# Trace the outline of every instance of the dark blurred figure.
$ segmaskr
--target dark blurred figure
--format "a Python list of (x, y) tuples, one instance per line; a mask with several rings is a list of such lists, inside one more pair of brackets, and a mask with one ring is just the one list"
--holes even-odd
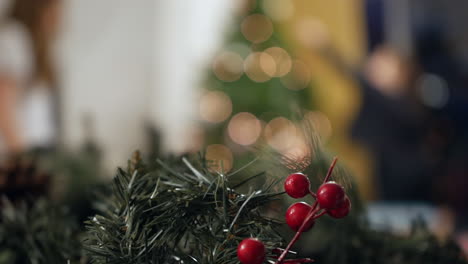
[[(466, 228), (468, 224), (468, 124), (468, 90), (465, 86), (468, 82), (468, 61), (466, 61), (466, 35), (462, 30), (468, 21), (463, 11), (467, 1), (420, 0), (408, 1), (376, 0), (365, 0), (366, 27), (368, 34), (369, 58), (361, 70), (351, 72), (359, 82), (362, 89), (363, 103), (353, 128), (354, 137), (368, 146), (374, 156), (376, 163), (376, 175), (380, 189), (380, 198), (384, 200), (423, 201), (445, 206), (454, 209), (458, 218), (457, 228)], [(404, 56), (388, 46), (382, 49), (384, 42), (389, 41), (400, 50), (407, 52)]]
[(455, 210), (458, 219), (457, 228), (466, 228), (468, 215), (468, 150), (468, 93), (465, 87), (468, 76), (462, 63), (451, 53), (452, 49), (437, 26), (429, 27), (417, 31), (414, 50), (415, 54), (413, 59), (406, 58), (390, 47), (381, 46), (372, 50), (361, 72), (354, 73), (362, 88), (363, 102), (353, 128), (353, 136), (370, 148), (376, 162), (376, 175), (380, 186), (380, 199), (394, 201), (423, 201), (441, 205), (446, 205)]
[(446, 203), (456, 210), (458, 219), (457, 224), (459, 228), (468, 228), (468, 172), (468, 91), (466, 87), (468, 80), (467, 62), (462, 61), (453, 54), (454, 47), (443, 34), (444, 30), (439, 24), (430, 23), (418, 30), (416, 45), (416, 54), (424, 72), (443, 80), (446, 97), (445, 103), (437, 108), (426, 104), (431, 117), (428, 122), (431, 133), (425, 142), (427, 146), (433, 149), (433, 160), (436, 165), (433, 171), (434, 177), (434, 184), (438, 202)]
[(420, 74), (415, 64), (390, 47), (380, 46), (371, 53), (362, 71), (357, 75), (362, 91), (362, 106), (354, 125), (353, 132), (354, 137), (368, 146), (371, 151), (376, 162), (376, 171), (380, 192), (380, 198), (384, 200), (431, 200), (432, 189), (431, 184), (431, 164), (427, 159), (423, 143), (428, 134), (427, 125), (428, 114), (419, 102), (416, 89)]

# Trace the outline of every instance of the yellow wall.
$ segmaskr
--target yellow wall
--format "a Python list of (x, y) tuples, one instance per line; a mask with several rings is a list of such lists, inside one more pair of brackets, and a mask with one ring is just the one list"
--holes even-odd
[[(320, 21), (325, 26), (329, 41), (334, 46), (338, 52), (348, 63), (357, 64), (365, 56), (366, 44), (363, 19), (364, 13), (362, 0), (294, 0), (295, 6), (295, 15), (279, 28), (295, 54), (292, 54), (310, 66), (313, 82), (313, 93), (315, 106), (328, 116), (332, 124), (333, 130), (333, 136), (329, 143), (331, 150), (339, 155), (340, 159), (352, 170), (356, 177), (361, 192), (367, 200), (374, 198), (375, 194), (371, 177), (370, 157), (364, 149), (351, 141), (350, 136), (350, 127), (360, 105), (360, 94), (359, 89), (354, 82), (342, 74), (322, 57), (318, 55), (317, 49), (302, 41), (298, 36), (298, 26), (306, 19)], [(315, 27), (310, 27), (310, 35), (315, 35), (318, 42), (323, 36)]]

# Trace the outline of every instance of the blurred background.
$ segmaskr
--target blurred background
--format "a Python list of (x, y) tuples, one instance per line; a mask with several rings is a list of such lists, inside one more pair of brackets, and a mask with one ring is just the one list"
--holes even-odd
[[(124, 164), (133, 150), (138, 149), (149, 155), (162, 151), (180, 153), (205, 149), (207, 156), (223, 160), (223, 170), (231, 170), (252, 158), (250, 150), (261, 144), (267, 144), (287, 157), (302, 158), (309, 155), (306, 143), (298, 128), (299, 123), (311, 123), (326, 149), (337, 154), (355, 177), (362, 197), (370, 201), (369, 216), (376, 228), (406, 229), (410, 218), (421, 215), (442, 235), (455, 232), (462, 243), (468, 244), (465, 233), (468, 223), (468, 124), (468, 91), (465, 87), (468, 77), (468, 18), (464, 13), (468, 2), (459, 0), (331, 0), (327, 1), (283, 0), (126, 1), (122, 0), (85, 1), (81, 0), (0, 0), (0, 156), (5, 165), (11, 157), (23, 152), (48, 153), (65, 149), (71, 153), (91, 144), (99, 153), (105, 175), (112, 175), (116, 167)], [(0, 185), (6, 193), (8, 177), (2, 176)]]

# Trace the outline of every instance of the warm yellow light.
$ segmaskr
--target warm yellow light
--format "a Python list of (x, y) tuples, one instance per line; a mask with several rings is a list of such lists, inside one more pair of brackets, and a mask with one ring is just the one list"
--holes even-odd
[(287, 150), (292, 144), (297, 133), (296, 128), (292, 122), (287, 119), (283, 117), (277, 117), (270, 121), (265, 127), (264, 135), (268, 144), (273, 148), (281, 152)]
[(232, 104), (231, 100), (228, 95), (220, 91), (209, 91), (202, 96), (200, 100), (199, 111), (200, 117), (205, 121), (212, 123), (218, 123), (223, 121), (227, 119), (231, 115), (232, 111)]
[(273, 32), (273, 25), (269, 18), (264, 15), (258, 14), (254, 14), (244, 18), (244, 19), (241, 25), (241, 31), (245, 38), (253, 43), (260, 43), (268, 40), (271, 36)]
[(276, 64), (273, 58), (269, 54), (262, 52), (254, 52), (249, 55), (246, 59), (244, 63), (244, 70), (247, 76), (252, 80), (256, 82), (265, 82), (271, 79), (271, 76), (275, 75), (276, 69)]
[(316, 18), (311, 17), (307, 17), (302, 19), (297, 22), (295, 29), (296, 37), (300, 44), (306, 47), (313, 48), (320, 48), (326, 45), (329, 41), (329, 35), (327, 27), (323, 22)]
[(311, 160), (311, 150), (301, 129), (289, 120), (283, 117), (279, 117), (272, 120), (266, 125), (264, 133), (267, 143), (284, 157), (286, 161), (294, 163), (293, 164), (285, 164), (292, 169), (297, 168), (297, 169), (309, 165)]
[(231, 170), (233, 165), (233, 155), (231, 150), (227, 147), (223, 145), (219, 144), (209, 145), (206, 149), (205, 158), (208, 162), (208, 168), (212, 171), (220, 173), (225, 173)]
[(245, 0), (241, 1), (236, 1), (237, 7), (235, 10), (237, 14), (238, 15), (240, 16), (245, 15), (250, 13), (256, 8), (257, 4), (257, 0)]
[(292, 63), (292, 61), (290, 55), (283, 49), (279, 47), (272, 47), (267, 49), (263, 52), (271, 56), (275, 62), (275, 68), (276, 70), (273, 76), (276, 77), (281, 77), (285, 75), (291, 71)]
[(277, 70), (276, 63), (274, 59), (270, 54), (263, 52), (259, 54), (261, 55), (260, 56), (259, 58), (260, 66), (261, 70), (266, 74), (271, 77), (275, 76), (275, 74)]
[(233, 142), (245, 146), (250, 145), (255, 143), (259, 137), (261, 133), (262, 128), (261, 123), (253, 114), (245, 112), (234, 115), (228, 125), (228, 133)]
[(217, 78), (223, 81), (228, 82), (232, 82), (238, 80), (242, 76), (243, 72), (243, 61), (242, 57), (238, 54), (230, 51), (226, 51), (219, 54), (214, 60), (212, 66), (213, 71)]
[(307, 144), (303, 134), (301, 133), (297, 133), (293, 138), (290, 146), (282, 151), (283, 156), (287, 158), (289, 161), (293, 161), (295, 162), (294, 166), (302, 166), (310, 164), (311, 159), (310, 146)]
[(265, 13), (273, 20), (281, 22), (290, 19), (294, 14), (295, 8), (293, 2), (290, 0), (265, 0), (263, 1), (262, 2), (262, 6)]
[(281, 81), (283, 85), (287, 88), (291, 90), (300, 90), (305, 88), (309, 85), (311, 77), (310, 74), (309, 68), (303, 62), (296, 60), (295, 60), (292, 65), (291, 71), (288, 74), (281, 78)]
[(314, 132), (318, 133), (318, 134), (323, 141), (326, 141), (331, 137), (332, 133), (332, 126), (330, 121), (328, 117), (323, 113), (319, 111), (313, 111), (306, 113), (304, 117), (304, 122), (308, 122), (313, 126), (311, 127), (315, 130)]

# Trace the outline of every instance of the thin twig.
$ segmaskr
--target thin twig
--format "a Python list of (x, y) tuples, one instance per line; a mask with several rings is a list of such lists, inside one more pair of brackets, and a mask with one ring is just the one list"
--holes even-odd
[(253, 196), (261, 193), (261, 191), (255, 191), (257, 192), (253, 192), (246, 200), (241, 206), (238, 211), (229, 228), (230, 231), (231, 229), (232, 228), (234, 224), (237, 220), (240, 215), (240, 214), (243, 209), (247, 204)]
[(337, 157), (334, 157), (332, 162), (329, 168), (326, 176), (324, 180), (324, 183), (329, 181), (329, 180), (331, 176), (338, 159)]
[(210, 181), (205, 177), (197, 170), (196, 170), (190, 162), (184, 157), (182, 159), (183, 161), (186, 165), (197, 177), (200, 181), (204, 181), (205, 183), (210, 184)]
[(309, 189), (309, 193), (315, 200), (317, 197), (317, 195)]

